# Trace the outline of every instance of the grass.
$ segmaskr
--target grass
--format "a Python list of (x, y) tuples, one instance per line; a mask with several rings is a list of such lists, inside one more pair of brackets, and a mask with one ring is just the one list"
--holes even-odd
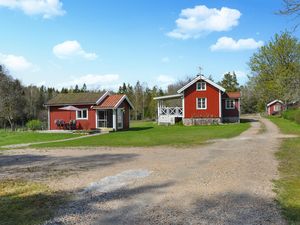
[(59, 196), (55, 193), (50, 190), (48, 186), (40, 183), (17, 180), (1, 180), (0, 185), (0, 220), (1, 225), (32, 225), (41, 224), (52, 217), (57, 207), (64, 202), (64, 196)]
[[(287, 219), (291, 225), (300, 224), (300, 137), (284, 140), (279, 151), (275, 154), (280, 163), (279, 164), (280, 180), (275, 181), (275, 185), (277, 194), (277, 199), (282, 209), (284, 215)], [(270, 120), (276, 124), (280, 128), (283, 133), (288, 134), (296, 134), (300, 136), (300, 125), (293, 122), (289, 120), (277, 117), (270, 117)]]
[(224, 138), (229, 138), (237, 135), (249, 128), (250, 124), (248, 123), (203, 126), (195, 126), (187, 127), (182, 125), (166, 126), (159, 126), (152, 122), (134, 122), (131, 129), (127, 131), (111, 133), (107, 135), (88, 137), (80, 140), (76, 140), (57, 143), (51, 143), (34, 145), (30, 147), (61, 147), (100, 146), (155, 146), (162, 145), (185, 146), (200, 144), (209, 139)]
[(29, 131), (22, 131), (16, 132), (0, 130), (0, 146), (10, 145), (19, 144), (24, 144), (29, 143), (46, 141), (59, 140), (74, 137), (79, 136), (78, 134), (58, 133), (41, 133)]

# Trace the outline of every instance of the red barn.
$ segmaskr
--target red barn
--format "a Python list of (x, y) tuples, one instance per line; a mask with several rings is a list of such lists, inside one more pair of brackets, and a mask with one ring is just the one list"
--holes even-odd
[(280, 100), (277, 99), (267, 104), (267, 114), (269, 115), (273, 115), (277, 114), (281, 112), (285, 109), (285, 107), (284, 103)]
[[(153, 99), (158, 100), (158, 123), (163, 124), (173, 124), (178, 120), (182, 118), (183, 123), (186, 125), (217, 124), (223, 122), (240, 122), (240, 99), (241, 97), (240, 92), (227, 92), (224, 88), (203, 76), (197, 76), (197, 77), (180, 89), (179, 89), (175, 95), (161, 96)], [(181, 106), (178, 105), (174, 107), (167, 107), (165, 103), (173, 99), (181, 99)]]
[(129, 129), (130, 111), (133, 107), (126, 95), (112, 95), (108, 92), (104, 92), (102, 93), (73, 93), (59, 94), (50, 100), (45, 104), (48, 108), (48, 128), (51, 130), (68, 129), (77, 130), (89, 130), (105, 128), (109, 128), (116, 131), (119, 130)]

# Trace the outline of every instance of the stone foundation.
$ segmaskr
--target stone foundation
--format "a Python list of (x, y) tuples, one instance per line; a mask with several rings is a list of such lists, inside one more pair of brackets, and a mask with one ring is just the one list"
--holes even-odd
[(240, 122), (240, 118), (238, 117), (223, 117), (222, 122), (225, 123), (239, 123)]
[(185, 118), (183, 119), (183, 123), (185, 126), (198, 125), (206, 125), (219, 124), (221, 123), (221, 119), (219, 118)]

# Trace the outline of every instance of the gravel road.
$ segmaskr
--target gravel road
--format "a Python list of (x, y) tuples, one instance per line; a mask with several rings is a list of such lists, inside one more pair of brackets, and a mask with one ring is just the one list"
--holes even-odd
[[(53, 220), (47, 222), (46, 225), (61, 224), (76, 224), (80, 225), (91, 224), (137, 224), (141, 225), (150, 224), (232, 224), (236, 225), (265, 224), (286, 224), (274, 200), (275, 195), (272, 189), (272, 179), (277, 179), (277, 162), (274, 157), (274, 153), (279, 147), (282, 135), (274, 124), (264, 118), (254, 118), (251, 128), (235, 138), (215, 141), (204, 145), (188, 147), (184, 149), (168, 147), (134, 148), (96, 148), (90, 149), (15, 150), (5, 151), (0, 157), (0, 178), (24, 178), (46, 182), (57, 191), (74, 193), (74, 198), (67, 206), (63, 206)], [(113, 189), (101, 187), (92, 191), (83, 191), (91, 185), (104, 183), (120, 176), (127, 181), (124, 177), (128, 172), (123, 171), (151, 171), (147, 176), (134, 177), (130, 172), (130, 182)], [(264, 132), (260, 132), (260, 123), (264, 123), (266, 128)]]

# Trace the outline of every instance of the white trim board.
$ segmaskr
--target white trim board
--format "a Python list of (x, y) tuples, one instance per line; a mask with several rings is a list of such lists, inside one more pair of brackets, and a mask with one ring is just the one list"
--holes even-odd
[(227, 91), (224, 88), (219, 85), (208, 79), (202, 75), (200, 75), (198, 76), (190, 82), (176, 92), (179, 94), (183, 92), (183, 91), (195, 83), (200, 80), (203, 80), (211, 85), (224, 92)]
[(277, 102), (282, 103), (280, 104), (285, 104), (280, 100), (277, 99), (267, 104), (267, 108), (268, 107), (273, 104)]

